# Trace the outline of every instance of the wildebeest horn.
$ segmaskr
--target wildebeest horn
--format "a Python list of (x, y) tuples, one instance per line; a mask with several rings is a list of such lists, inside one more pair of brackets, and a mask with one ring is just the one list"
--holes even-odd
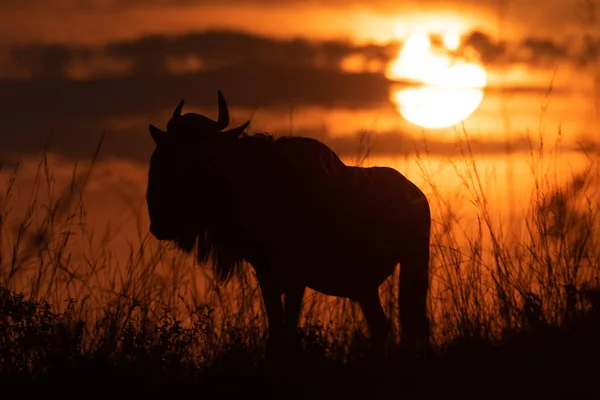
[(228, 126), (229, 122), (229, 116), (226, 102), (221, 92), (222, 91), (218, 91), (218, 103), (219, 107), (218, 120), (217, 124), (218, 130), (222, 130), (226, 128)]
[(242, 133), (247, 128), (250, 123), (250, 121), (248, 121), (243, 124), (235, 128), (233, 128), (224, 132), (224, 133), (229, 134), (236, 136)]
[(181, 101), (175, 109), (173, 113), (173, 118), (175, 118), (181, 116), (181, 112), (184, 104), (184, 100), (181, 100)]

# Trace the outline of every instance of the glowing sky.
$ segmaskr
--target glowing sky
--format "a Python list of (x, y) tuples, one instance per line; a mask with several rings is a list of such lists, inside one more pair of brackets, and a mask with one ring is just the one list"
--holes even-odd
[[(0, 3), (0, 92), (0, 116), (6, 127), (0, 138), (4, 151), (28, 152), (53, 130), (64, 137), (63, 152), (73, 156), (85, 141), (78, 132), (84, 129), (96, 139), (104, 130), (132, 142), (150, 118), (158, 124), (180, 97), (188, 98), (188, 105), (196, 110), (209, 110), (219, 87), (227, 93), (231, 106), (240, 110), (240, 120), (254, 114), (254, 129), (289, 130), (290, 110), (294, 109), (295, 132), (337, 136), (371, 128), (386, 133), (411, 132), (415, 127), (400, 119), (390, 102), (389, 85), (383, 73), (408, 35), (417, 27), (434, 32), (457, 31), (487, 66), (489, 83), (484, 101), (470, 119), (473, 127), (492, 141), (505, 136), (498, 127), (507, 116), (499, 116), (499, 92), (511, 94), (503, 113), (510, 113), (511, 130), (522, 132), (539, 125), (539, 109), (552, 83), (554, 113), (546, 113), (552, 124), (573, 128), (573, 136), (586, 135), (596, 110), (585, 105), (592, 92), (597, 39), (586, 2), (538, 1), (318, 1), (221, 0), (217, 1), (61, 0), (6, 0)], [(125, 151), (122, 155), (141, 158), (146, 149)]]
[[(185, 98), (188, 111), (214, 113), (216, 90), (223, 90), (230, 104), (234, 123), (252, 118), (251, 129), (308, 135), (326, 139), (336, 150), (347, 155), (356, 151), (356, 134), (367, 129), (378, 136), (379, 147), (373, 151), (402, 152), (422, 130), (403, 119), (393, 104), (393, 88), (408, 82), (392, 82), (386, 71), (411, 33), (417, 28), (437, 35), (451, 31), (461, 39), (456, 51), (473, 55), (486, 67), (488, 81), (482, 103), (466, 121), (480, 152), (494, 152), (507, 138), (523, 145), (522, 136), (540, 129), (542, 113), (544, 129), (554, 136), (560, 126), (571, 143), (594, 142), (597, 130), (595, 98), (599, 36), (588, 1), (480, 1), (393, 1), (203, 0), (85, 0), (3, 0), (0, 5), (0, 118), (5, 123), (0, 138), (3, 158), (10, 160), (38, 151), (52, 132), (55, 151), (70, 159), (86, 158), (103, 132), (106, 136), (104, 154), (144, 163), (152, 146), (145, 133), (148, 122), (161, 125), (180, 98)], [(426, 133), (432, 147), (442, 154), (454, 152), (449, 129)]]
[[(477, 155), (491, 166), (499, 166), (508, 144), (522, 155), (528, 154), (529, 144), (524, 135), (543, 136), (552, 143), (559, 131), (566, 146), (593, 145), (598, 138), (597, 106), (600, 93), (598, 61), (600, 33), (590, 1), (540, 0), (420, 0), (406, 1), (372, 0), (355, 1), (337, 0), (1, 0), (0, 5), (0, 139), (0, 156), (6, 165), (37, 154), (52, 133), (52, 151), (67, 171), (75, 161), (89, 160), (101, 135), (106, 134), (102, 151), (102, 175), (96, 177), (94, 192), (107, 196), (109, 186), (113, 197), (92, 197), (98, 216), (107, 203), (116, 217), (128, 206), (119, 198), (120, 190), (135, 187), (130, 196), (142, 205), (146, 165), (153, 147), (146, 128), (150, 122), (163, 127), (173, 107), (184, 97), (187, 110), (216, 116), (216, 90), (223, 90), (230, 105), (233, 125), (252, 118), (251, 130), (310, 136), (322, 139), (347, 160), (356, 154), (362, 132), (369, 131), (373, 137), (372, 155), (414, 156), (414, 139), (425, 137), (431, 157), (455, 157), (456, 148), (452, 129), (424, 130), (404, 120), (390, 99), (394, 86), (406, 87), (410, 82), (394, 81), (384, 73), (415, 27), (437, 35), (451, 30), (461, 36), (457, 52), (475, 56), (486, 67), (488, 83), (480, 107), (465, 121)], [(443, 183), (451, 185), (444, 174)]]
[(281, 37), (300, 36), (318, 38), (348, 37), (361, 40), (387, 40), (398, 32), (395, 27), (400, 22), (407, 30), (414, 26), (440, 26), (458, 23), (471, 29), (483, 29), (509, 36), (536, 35), (556, 36), (557, 28), (561, 34), (577, 34), (581, 29), (582, 18), (589, 14), (586, 10), (585, 1), (579, 3), (559, 0), (535, 1), (486, 0), (480, 1), (424, 0), (402, 1), (379, 0), (369, 1), (344, 1), (340, 0), (318, 1), (278, 0), (206, 0), (200, 1), (178, 0), (90, 0), (86, 1), (64, 0), (4, 0), (0, 6), (3, 23), (0, 37), (4, 40), (87, 42), (113, 40), (153, 33), (164, 34), (179, 34), (199, 29), (225, 28)]

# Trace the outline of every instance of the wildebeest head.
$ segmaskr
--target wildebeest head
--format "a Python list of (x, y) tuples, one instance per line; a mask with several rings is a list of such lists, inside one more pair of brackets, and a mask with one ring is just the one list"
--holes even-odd
[(182, 115), (183, 100), (179, 103), (167, 125), (165, 132), (151, 124), (148, 128), (156, 146), (150, 161), (147, 192), (147, 202), (150, 221), (150, 231), (158, 240), (174, 240), (181, 249), (191, 251), (199, 235), (203, 234), (206, 227), (200, 219), (202, 213), (207, 214), (205, 209), (201, 214), (198, 210), (210, 205), (211, 192), (201, 193), (202, 187), (208, 184), (202, 180), (212, 179), (210, 173), (211, 166), (212, 148), (215, 141), (242, 133), (248, 125), (249, 121), (238, 127), (225, 131), (229, 123), (229, 113), (223, 96), (220, 91), (218, 95), (219, 113), (216, 121), (202, 115), (191, 113)]

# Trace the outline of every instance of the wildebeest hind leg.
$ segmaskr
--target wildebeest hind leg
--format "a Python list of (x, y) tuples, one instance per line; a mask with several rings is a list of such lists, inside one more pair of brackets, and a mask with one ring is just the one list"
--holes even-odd
[(430, 329), (430, 323), (427, 314), (427, 303), (429, 287), (429, 272), (428, 268), (429, 260), (428, 240), (423, 239), (421, 246), (415, 245), (413, 250), (404, 255), (400, 262), (399, 287), (399, 292), (398, 296), (399, 302), (400, 324), (402, 335), (402, 342), (412, 349), (425, 349), (429, 347)]

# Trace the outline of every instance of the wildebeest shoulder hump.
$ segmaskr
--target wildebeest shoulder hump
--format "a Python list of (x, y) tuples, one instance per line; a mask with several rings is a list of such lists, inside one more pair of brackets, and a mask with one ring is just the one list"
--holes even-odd
[(323, 143), (315, 139), (306, 137), (287, 137), (279, 137), (276, 142), (276, 146), (278, 153), (295, 166), (300, 167), (308, 172), (307, 169), (324, 172), (330, 177), (339, 177), (344, 173), (347, 167), (333, 150)]

